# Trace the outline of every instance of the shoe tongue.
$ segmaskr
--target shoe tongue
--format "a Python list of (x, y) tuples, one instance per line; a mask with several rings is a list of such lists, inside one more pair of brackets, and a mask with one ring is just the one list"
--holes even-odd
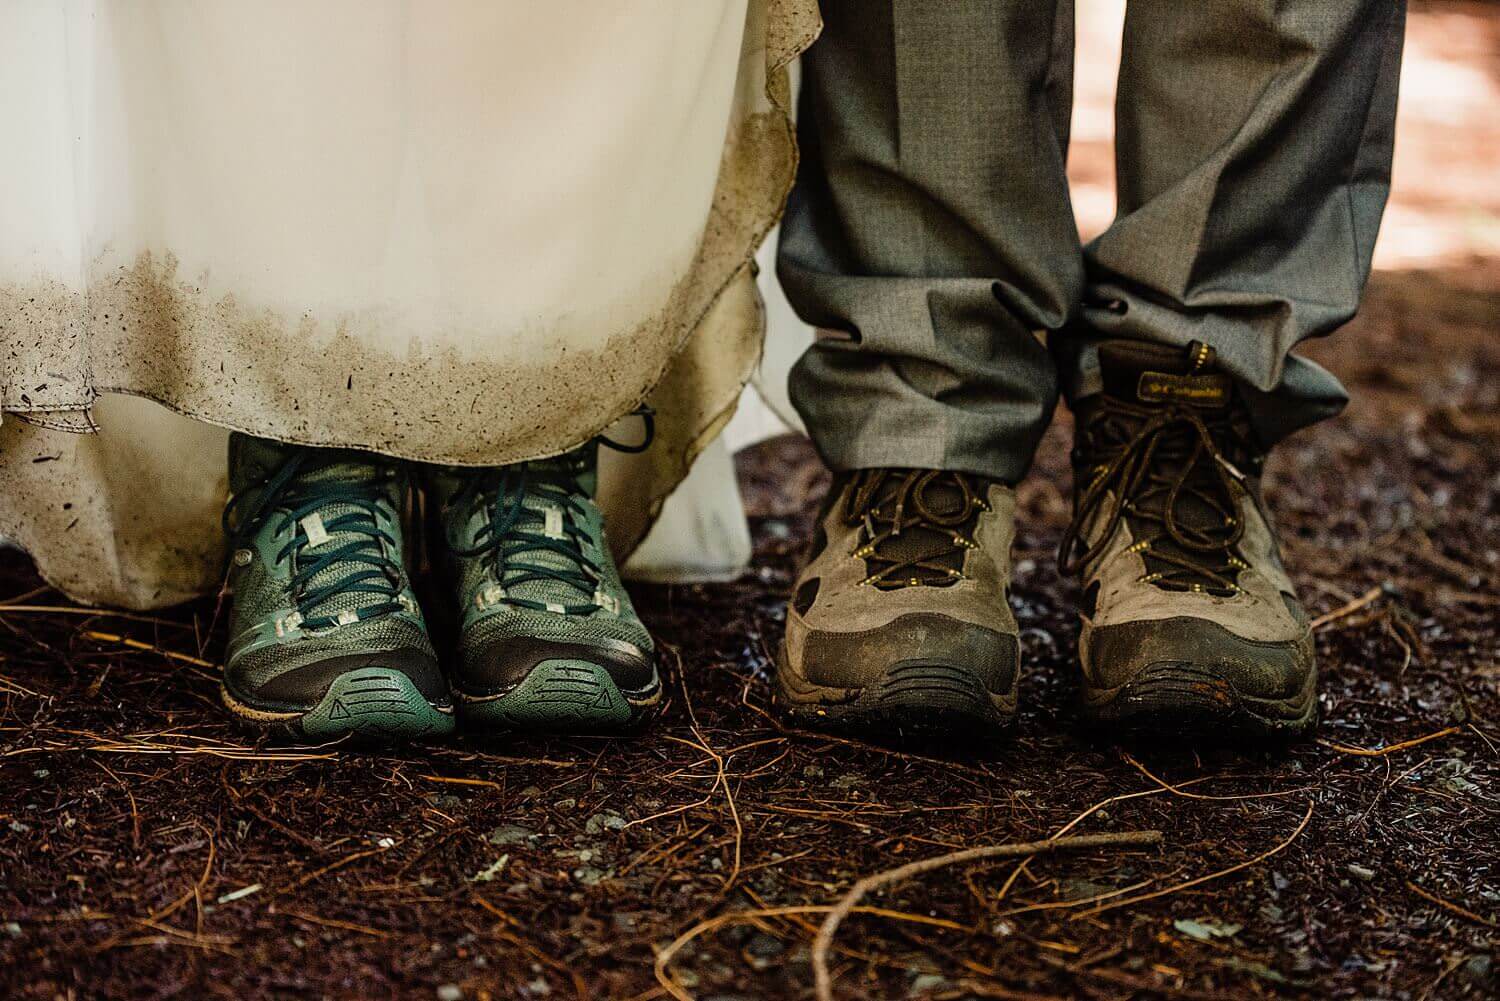
[[(1233, 381), (1214, 368), (1215, 352), (1199, 341), (1184, 349), (1144, 342), (1119, 340), (1101, 343), (1098, 350), (1105, 396), (1152, 407), (1184, 406), (1193, 408), (1205, 418), (1222, 415), (1232, 406)], [(1201, 454), (1191, 471), (1180, 467), (1187, 457), (1180, 454), (1189, 444), (1178, 441), (1155, 452), (1157, 471), (1184, 476), (1184, 488), (1178, 492), (1172, 516), (1181, 527), (1210, 534), (1224, 532), (1224, 514), (1204, 499), (1203, 493), (1217, 497), (1223, 492), (1217, 480), (1214, 458)], [(1204, 554), (1187, 550), (1172, 540), (1157, 521), (1131, 520), (1135, 530), (1151, 540), (1151, 551), (1144, 558), (1149, 571), (1168, 572), (1181, 568), (1177, 560), (1201, 562)], [(1165, 514), (1167, 495), (1159, 489), (1147, 499), (1136, 498), (1142, 510), (1159, 518)]]
[(1212, 348), (1197, 341), (1183, 349), (1141, 341), (1114, 340), (1101, 343), (1098, 349), (1103, 388), (1106, 395), (1136, 404), (1161, 405), (1180, 404), (1208, 411), (1223, 411), (1231, 405), (1233, 384), (1229, 377), (1215, 370), (1215, 354)]
[(236, 433), (231, 438), (229, 465), (230, 490), (234, 493), (239, 494), (264, 482), (294, 453), (296, 446)]
[[(949, 527), (930, 526), (924, 524), (907, 527), (900, 534), (889, 537), (878, 546), (878, 553), (883, 559), (898, 561), (920, 560), (956, 570), (962, 569), (964, 553), (953, 546), (954, 532), (968, 533), (972, 528), (972, 518), (966, 524)], [(963, 510), (966, 500), (965, 494), (953, 476), (938, 475), (921, 488), (921, 501), (927, 510), (939, 516), (951, 516)], [(886, 518), (894, 517), (896, 500), (905, 478), (899, 469), (883, 483), (874, 498), (874, 504)], [(917, 501), (917, 489), (907, 492), (905, 515), (910, 516)], [(932, 571), (915, 571), (921, 576), (930, 577)], [(895, 577), (904, 580), (899, 572)], [(878, 527), (885, 527), (885, 523), (878, 523)]]
[[(337, 484), (343, 486), (371, 483), (381, 478), (390, 461), (376, 462), (370, 455), (349, 450), (312, 448), (236, 434), (231, 443), (229, 476), (234, 493), (262, 488), (293, 457), (305, 455), (301, 469), (287, 487), (292, 492), (283, 495), (283, 504), (308, 496), (307, 485)], [(332, 499), (304, 517), (300, 523), (304, 543), (297, 557), (302, 567), (322, 553), (353, 543), (363, 543), (371, 554), (378, 549), (368, 532), (329, 527), (344, 515), (359, 515), (361, 529), (370, 527), (370, 513), (362, 507), (344, 501)], [(382, 592), (342, 591), (305, 610), (310, 616), (331, 616), (389, 603), (392, 597)], [(370, 565), (340, 560), (311, 576), (305, 583), (309, 590), (337, 584), (352, 574), (370, 569)], [(388, 484), (381, 488), (389, 502), (398, 502)]]
[[(948, 516), (958, 513), (965, 505), (965, 495), (954, 477), (941, 475), (927, 481), (919, 492), (925, 507), (934, 514)], [(904, 481), (903, 471), (895, 471), (898, 475), (891, 476), (882, 484), (875, 496), (875, 502), (887, 514), (891, 514)], [(918, 494), (917, 488), (908, 491), (906, 501), (908, 514)]]
[(529, 461), (527, 465), (531, 468), (540, 472), (574, 477), (582, 492), (592, 499), (597, 489), (597, 466), (598, 448), (597, 443), (590, 442), (569, 452), (546, 459)]
[[(304, 463), (304, 471), (297, 476), (299, 481), (311, 483), (332, 482), (361, 482), (377, 476), (380, 471), (369, 455), (348, 450), (315, 448), (237, 434), (231, 440), (229, 475), (231, 492), (237, 494), (261, 485), (296, 454), (308, 454), (308, 461)], [(336, 461), (342, 457), (349, 461)]]
[[(536, 479), (555, 478), (564, 484), (574, 483), (579, 494), (591, 499), (596, 487), (597, 446), (591, 443), (567, 453), (547, 459), (529, 461), (526, 466)], [(563, 532), (567, 519), (577, 517), (568, 511), (566, 505), (549, 490), (545, 492), (530, 488), (521, 502), (529, 513), (523, 528), (528, 534)], [(513, 597), (565, 606), (589, 602), (591, 596), (570, 584), (548, 578), (506, 585)], [(511, 553), (515, 561), (572, 575), (580, 571), (579, 562), (569, 555), (546, 548), (525, 548)]]

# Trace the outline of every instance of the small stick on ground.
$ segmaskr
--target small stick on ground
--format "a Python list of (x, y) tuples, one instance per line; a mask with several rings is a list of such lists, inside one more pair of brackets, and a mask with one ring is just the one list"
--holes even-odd
[(1091, 917), (1103, 912), (1172, 894), (1214, 880), (1260, 863), (1283, 850), (1296, 840), (1309, 823), (1314, 811), (1314, 802), (1309, 801), (1306, 813), (1294, 830), (1281, 842), (1274, 847), (1250, 859), (1217, 871), (1158, 890), (1105, 903), (1075, 917)]
[(1163, 834), (1156, 829), (1055, 838), (1039, 841), (997, 845), (968, 849), (914, 862), (859, 879), (829, 911), (813, 942), (812, 957), (817, 1001), (832, 1001), (832, 979), (828, 969), (827, 957), (840, 924), (861, 899), (873, 890), (950, 865), (988, 859), (1027, 856), (1044, 853), (1112, 846), (1143, 846), (1159, 844)]
[(1381, 757), (1461, 732), (1462, 727), (1453, 725), (1417, 738), (1375, 749), (1367, 749), (1343, 745), (1320, 738), (1317, 743), (1332, 750), (1345, 754), (1363, 757)]
[(113, 633), (94, 630), (85, 630), (80, 634), (87, 638), (99, 642), (117, 644), (136, 651), (155, 653), (163, 657), (176, 661), (211, 670), (219, 670), (219, 665), (201, 658), (162, 648), (128, 637)]
[[(680, 1001), (693, 1001), (693, 996), (671, 977), (670, 964), (673, 958), (689, 943), (706, 933), (730, 925), (745, 923), (755, 924), (762, 919), (770, 917), (792, 917), (800, 915), (826, 914), (834, 908), (828, 905), (790, 905), (775, 907), (758, 907), (754, 909), (729, 912), (698, 922), (680, 935), (664, 949), (660, 950), (655, 961), (655, 974), (662, 989)], [(877, 916), (897, 921), (955, 930), (967, 930), (964, 926), (946, 919), (877, 907), (853, 907), (851, 912)], [(751, 899), (757, 899), (750, 890)]]
[(1377, 600), (1383, 594), (1383, 588), (1377, 586), (1370, 589), (1362, 595), (1340, 607), (1313, 619), (1310, 624), (1310, 628), (1315, 631), (1332, 622), (1347, 616)]
[(1423, 888), (1411, 880), (1406, 880), (1407, 888), (1421, 897), (1449, 911), (1472, 921), (1491, 928), (1500, 928), (1500, 923), (1446, 900)]

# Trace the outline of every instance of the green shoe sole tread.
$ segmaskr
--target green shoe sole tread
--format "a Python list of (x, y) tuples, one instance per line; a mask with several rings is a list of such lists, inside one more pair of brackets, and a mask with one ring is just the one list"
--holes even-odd
[(628, 734), (644, 726), (661, 699), (661, 684), (656, 674), (649, 685), (637, 692), (623, 692), (604, 667), (581, 660), (550, 660), (539, 663), (520, 683), (503, 694), (491, 696), (458, 696), (459, 710), (466, 727), (481, 731), (515, 731), (560, 734)]
[(430, 704), (408, 677), (400, 671), (371, 667), (351, 671), (336, 678), (318, 705), (304, 712), (267, 712), (243, 703), (221, 684), (221, 695), (225, 704), (238, 718), (261, 729), (279, 730), (301, 738), (322, 743), (346, 738), (377, 743), (397, 743), (447, 735), (455, 730), (456, 720), (451, 708)]

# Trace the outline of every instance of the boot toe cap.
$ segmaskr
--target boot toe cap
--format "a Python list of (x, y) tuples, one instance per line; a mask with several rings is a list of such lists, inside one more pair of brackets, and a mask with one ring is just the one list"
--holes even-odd
[(1310, 633), (1284, 641), (1260, 641), (1244, 638), (1209, 620), (1186, 617), (1156, 621), (1124, 623), (1092, 629), (1085, 643), (1083, 659), (1086, 712), (1095, 719), (1162, 734), (1236, 732), (1247, 727), (1263, 733), (1300, 732), (1312, 725), (1315, 712), (1315, 661)]
[(1019, 645), (1017, 636), (939, 614), (905, 614), (884, 625), (860, 631), (807, 630), (796, 667), (808, 683), (822, 687), (857, 689), (909, 675), (914, 684), (925, 673), (935, 677), (957, 670), (973, 679), (983, 691), (996, 696), (1013, 691), (1018, 675)]

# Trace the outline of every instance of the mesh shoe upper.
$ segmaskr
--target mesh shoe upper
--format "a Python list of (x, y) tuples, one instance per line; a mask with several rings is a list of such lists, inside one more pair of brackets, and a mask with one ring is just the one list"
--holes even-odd
[(594, 503), (596, 445), (590, 444), (560, 457), (489, 469), (441, 468), (431, 478), (445, 554), (461, 613), (459, 684), (466, 691), (483, 692), (515, 684), (528, 663), (511, 656), (519, 640), (556, 644), (559, 652), (599, 661), (619, 673), (622, 687), (649, 680), (654, 643), (634, 610), (604, 538), (602, 516)]
[(236, 549), (229, 574), (234, 597), (225, 682), (241, 697), (252, 699), (275, 689), (274, 702), (300, 709), (320, 696), (318, 689), (277, 682), (295, 676), (311, 681), (318, 677), (308, 666), (362, 654), (394, 654), (420, 690), (434, 700), (443, 698), (435, 655), (405, 567), (401, 508), (409, 483), (399, 464), (361, 453), (283, 445), (238, 434), (231, 438), (230, 479), (234, 497), (225, 513), (225, 526)]

